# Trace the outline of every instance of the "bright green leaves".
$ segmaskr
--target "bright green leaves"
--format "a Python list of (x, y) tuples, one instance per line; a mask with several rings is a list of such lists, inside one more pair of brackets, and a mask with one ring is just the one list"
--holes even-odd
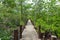
[(15, 0), (4, 0), (3, 3), (5, 6), (13, 8), (16, 6)]
[[(59, 18), (60, 14), (60, 10), (59, 12), (60, 8), (60, 6), (56, 6), (57, 1), (55, 0), (51, 0), (48, 2), (44, 2), (44, 0), (40, 0), (36, 2), (34, 1), (36, 4), (34, 6), (34, 13), (36, 13), (36, 19), (35, 23), (36, 21), (36, 26), (41, 25), (42, 29), (42, 30), (46, 31), (44, 30), (51, 30), (54, 35), (54, 31), (57, 30), (59, 32), (56, 34), (60, 35), (60, 32), (58, 28), (60, 28), (60, 16)], [(46, 0), (46, 1), (47, 1), (48, 0)]]

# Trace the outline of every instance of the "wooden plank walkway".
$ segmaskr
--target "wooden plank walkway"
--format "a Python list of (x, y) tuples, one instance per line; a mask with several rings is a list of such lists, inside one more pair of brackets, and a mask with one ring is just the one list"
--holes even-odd
[[(37, 30), (39, 31), (37, 33), (35, 29), (35, 28), (31, 21), (32, 20), (28, 20), (27, 24), (24, 26), (20, 25), (20, 26), (19, 30), (20, 28), (19, 32), (17, 28), (17, 30), (14, 30), (14, 39), (12, 40), (58, 40), (56, 36), (51, 36), (53, 35), (49, 32), (41, 33), (41, 29), (40, 31), (41, 27), (40, 25)], [(60, 40), (60, 39), (59, 38), (59, 40)]]
[(40, 40), (38, 37), (38, 35), (33, 25), (30, 20), (28, 20), (27, 25), (25, 27), (24, 31), (22, 33), (22, 39), (19, 40)]

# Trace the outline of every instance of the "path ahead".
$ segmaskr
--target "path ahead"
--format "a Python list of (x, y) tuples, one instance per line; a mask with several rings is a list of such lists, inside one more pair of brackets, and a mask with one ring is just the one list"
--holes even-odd
[(24, 30), (22, 34), (22, 39), (19, 40), (39, 40), (41, 39), (38, 39), (38, 35), (35, 29), (34, 28), (34, 27), (31, 22), (31, 20), (28, 20), (27, 25), (26, 25)]

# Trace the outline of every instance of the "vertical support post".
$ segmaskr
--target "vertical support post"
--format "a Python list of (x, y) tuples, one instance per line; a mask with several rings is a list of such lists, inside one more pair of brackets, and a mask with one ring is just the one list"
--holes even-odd
[(38, 29), (38, 35), (40, 39), (41, 37), (41, 26), (39, 26)]
[(34, 26), (35, 30), (37, 30), (36, 26), (35, 28)]
[(51, 40), (51, 37), (48, 39)]
[(20, 40), (22, 37), (22, 25), (20, 25)]
[(18, 30), (14, 30), (14, 40), (18, 40)]
[(49, 40), (51, 40), (51, 31), (49, 34)]
[(25, 25), (27, 25), (28, 18), (25, 22)]
[(34, 22), (31, 20), (32, 24), (35, 26)]
[(57, 40), (57, 38), (53, 38), (53, 40)]
[(45, 36), (44, 40), (47, 40), (48, 36), (48, 32), (46, 30), (45, 32)]
[(22, 33), (25, 28), (25, 26), (26, 25), (22, 26)]

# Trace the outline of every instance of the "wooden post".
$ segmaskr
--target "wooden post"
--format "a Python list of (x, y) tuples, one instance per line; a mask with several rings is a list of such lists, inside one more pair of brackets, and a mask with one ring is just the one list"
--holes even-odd
[(22, 25), (20, 25), (20, 40), (22, 37)]
[(38, 28), (34, 27), (35, 30), (38, 30), (36, 29)]
[(47, 31), (45, 33), (45, 40), (49, 40), (47, 39), (51, 40), (51, 32)]
[(46, 30), (45, 32), (45, 36), (44, 40), (47, 40), (48, 36), (48, 32)]
[(25, 26), (26, 25), (22, 26), (22, 33), (25, 28)]
[(40, 33), (40, 36), (41, 40), (43, 40), (44, 36), (43, 38), (44, 34), (45, 33)]
[(53, 38), (53, 40), (57, 40), (57, 38)]
[(52, 40), (57, 40), (59, 39), (55, 36), (53, 35), (51, 36)]
[(18, 40), (18, 30), (14, 30), (14, 40)]
[(40, 31), (41, 27), (40, 25), (38, 28), (38, 35), (40, 39), (41, 37), (41, 29)]
[(51, 40), (51, 31), (49, 34), (49, 40)]

